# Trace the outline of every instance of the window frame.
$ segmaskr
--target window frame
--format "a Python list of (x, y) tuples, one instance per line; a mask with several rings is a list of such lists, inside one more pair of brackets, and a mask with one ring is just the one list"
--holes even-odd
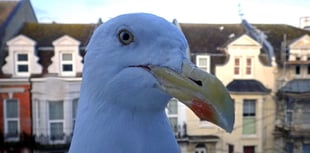
[[(26, 51), (15, 51), (14, 54), (14, 71), (17, 76), (27, 76), (29, 75), (31, 71), (30, 64), (30, 57), (28, 52)], [(18, 70), (19, 65), (26, 65), (27, 67), (27, 72), (21, 72)], [(27, 60), (25, 61), (20, 61), (18, 60), (18, 56), (20, 55), (23, 54), (27, 55)]]
[[(243, 146), (243, 151), (244, 153), (255, 153), (256, 152), (256, 146)], [(246, 150), (248, 150), (249, 149), (252, 150), (252, 152), (246, 152)], [(252, 149), (253, 149), (253, 150)]]
[[(3, 114), (4, 120), (4, 127), (5, 141), (19, 141), (20, 133), (20, 108), (19, 103), (20, 103), (18, 99), (14, 98), (6, 98), (8, 99), (4, 99), (4, 104), (3, 109), (4, 109), (3, 113), (5, 114)], [(13, 118), (8, 118), (7, 115), (7, 102), (10, 100), (16, 100), (17, 104), (17, 117)], [(17, 123), (17, 137), (8, 137), (5, 135), (7, 135), (9, 131), (8, 126), (8, 122), (10, 122), (11, 121), (16, 121)]]
[[(48, 123), (48, 129), (49, 141), (53, 143), (63, 143), (65, 140), (65, 133), (64, 129), (65, 125), (65, 117), (64, 102), (63, 100), (53, 101), (49, 100), (47, 101), (48, 109), (48, 117), (47, 115)], [(50, 106), (51, 108), (50, 103), (62, 103), (62, 108), (63, 114), (62, 119), (50, 119)], [(63, 134), (63, 138), (61, 139), (53, 139), (51, 128), (51, 124), (55, 124), (53, 123), (62, 123)]]
[(228, 153), (234, 153), (234, 145), (232, 144), (228, 144), (227, 149), (228, 147), (227, 151), (228, 149)]
[(203, 143), (198, 143), (195, 147), (195, 153), (207, 153), (207, 146)]
[[(208, 55), (197, 55), (196, 58), (196, 63), (197, 67), (198, 67), (203, 70), (209, 73), (210, 73), (210, 67), (211, 69), (210, 64), (211, 60), (210, 62), (210, 56)], [(206, 65), (205, 66), (201, 64), (200, 59), (206, 59), (207, 61)]]
[(288, 108), (285, 112), (285, 122), (288, 127), (291, 127), (293, 125), (294, 117), (293, 116), (294, 114), (293, 110), (289, 109)]
[[(242, 107), (243, 105), (242, 112), (242, 135), (245, 136), (256, 136), (257, 132), (257, 125), (256, 121), (257, 113), (257, 100), (255, 99), (244, 99), (243, 102)], [(245, 128), (249, 125), (244, 124), (245, 120), (249, 120), (247, 119), (252, 119), (254, 123), (253, 122), (254, 129), (251, 130), (253, 130), (253, 134), (251, 131), (251, 133), (247, 133), (248, 129), (246, 132)], [(245, 114), (245, 111), (246, 103), (252, 103), (254, 107), (255, 108), (252, 108), (254, 112), (255, 113), (249, 113)]]
[[(66, 76), (71, 76), (75, 74), (75, 65), (76, 67), (74, 60), (75, 62), (75, 54), (71, 51), (61, 51), (59, 54), (59, 67), (61, 75)], [(72, 71), (64, 71), (63, 66), (65, 65), (71, 65), (72, 67)], [(64, 54), (70, 54), (71, 56), (71, 60), (64, 60), (63, 57)]]
[[(178, 105), (178, 100), (174, 98), (172, 98), (168, 103), (166, 109), (167, 119), (168, 117), (169, 123), (172, 129), (175, 133), (179, 132), (178, 125), (179, 127), (178, 121), (179, 123), (178, 119), (179, 115), (177, 114), (179, 114)], [(176, 113), (170, 113), (169, 108), (169, 107), (173, 101), (174, 102), (176, 103)], [(175, 126), (177, 127), (172, 127), (171, 121), (170, 120), (172, 119), (176, 119), (176, 121), (177, 121)]]

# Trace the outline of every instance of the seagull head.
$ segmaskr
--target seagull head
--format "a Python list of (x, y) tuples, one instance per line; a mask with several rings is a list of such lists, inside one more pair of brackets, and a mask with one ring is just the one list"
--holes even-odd
[(126, 110), (144, 112), (156, 112), (164, 110), (169, 100), (174, 97), (186, 105), (200, 118), (211, 122), (230, 132), (232, 131), (234, 122), (234, 104), (228, 92), (222, 83), (214, 76), (201, 70), (191, 63), (186, 52), (188, 45), (185, 36), (176, 26), (162, 18), (151, 14), (141, 13), (135, 13), (122, 15), (112, 19), (98, 27), (94, 33), (87, 47), (84, 61), (82, 91), (81, 95), (86, 94), (81, 102), (87, 101), (87, 103), (79, 105), (91, 105), (98, 107), (103, 105), (108, 106), (118, 107), (122, 110)]

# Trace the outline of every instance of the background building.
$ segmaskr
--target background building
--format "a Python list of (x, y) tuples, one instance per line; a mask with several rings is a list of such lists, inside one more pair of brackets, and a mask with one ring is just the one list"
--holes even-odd
[[(301, 19), (303, 29), (281, 24), (258, 24), (254, 26), (249, 26), (243, 21), (239, 24), (187, 24), (174, 22), (185, 35), (189, 44), (188, 52), (191, 59), (197, 66), (218, 77), (226, 86), (235, 102), (235, 126), (233, 132), (229, 134), (209, 122), (200, 120), (196, 115), (175, 99), (168, 104), (166, 111), (172, 129), (184, 153), (228, 153), (239, 152), (252, 153), (256, 152), (305, 153), (310, 150), (310, 110), (309, 106), (310, 96), (310, 32), (306, 30), (308, 25), (308, 16)], [(68, 149), (71, 140), (78, 104), (84, 55), (86, 46), (97, 24), (76, 24), (38, 23), (29, 0), (20, 1), (0, 1), (0, 20), (0, 62), (0, 151), (15, 152), (47, 152), (51, 151), (64, 152)], [(274, 52), (270, 54), (267, 47), (260, 38), (269, 42)]]

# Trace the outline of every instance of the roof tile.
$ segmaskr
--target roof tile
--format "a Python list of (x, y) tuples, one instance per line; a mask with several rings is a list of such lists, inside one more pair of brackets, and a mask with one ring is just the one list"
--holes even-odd
[(29, 37), (37, 42), (38, 47), (52, 47), (52, 42), (57, 39), (64, 35), (68, 35), (80, 41), (81, 42), (81, 46), (86, 46), (93, 32), (96, 27), (96, 24), (58, 24), (54, 23), (52, 24), (32, 23), (25, 23), (23, 27), (20, 31), (19, 34), (21, 34), (25, 35)]
[(253, 79), (245, 80), (241, 80), (237, 79), (235, 80), (234, 80), (227, 85), (227, 89), (231, 92), (246, 92), (263, 93), (268, 93), (272, 90), (266, 88), (262, 83), (257, 80)]

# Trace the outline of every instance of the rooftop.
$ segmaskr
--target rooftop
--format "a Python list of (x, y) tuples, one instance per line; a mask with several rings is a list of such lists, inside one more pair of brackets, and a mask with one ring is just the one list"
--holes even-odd
[(37, 47), (53, 47), (52, 42), (57, 39), (63, 36), (64, 35), (68, 35), (81, 42), (81, 46), (86, 46), (93, 32), (97, 25), (95, 24), (58, 24), (54, 23), (50, 24), (34, 23), (25, 23), (21, 30), (20, 30), (18, 34), (22, 34), (36, 41), (37, 43)]
[(295, 79), (293, 80), (292, 80), (286, 83), (287, 84), (283, 86), (280, 90), (280, 91), (288, 93), (299, 93), (310, 92), (310, 79)]
[(3, 24), (7, 19), (16, 6), (19, 2), (20, 1), (14, 0), (0, 0), (0, 28), (2, 24), (3, 26)]
[(246, 80), (241, 80), (235, 79), (237, 80), (234, 80), (227, 85), (227, 89), (231, 92), (246, 92), (263, 93), (269, 93), (270, 91), (270, 89), (267, 89), (262, 83), (257, 80), (252, 79)]
[[(218, 49), (225, 46), (230, 42), (237, 38), (243, 34), (247, 34), (241, 24), (195, 24), (181, 23), (180, 25), (188, 41), (190, 49), (192, 53), (199, 53), (220, 54), (224, 54)], [(285, 36), (287, 41), (286, 47), (287, 46), (296, 39), (306, 34), (310, 35), (310, 31), (305, 30), (288, 25), (280, 24), (254, 24), (254, 26), (266, 34), (268, 38), (267, 39), (271, 44), (273, 46), (277, 63), (281, 62), (281, 44), (284, 40)]]

